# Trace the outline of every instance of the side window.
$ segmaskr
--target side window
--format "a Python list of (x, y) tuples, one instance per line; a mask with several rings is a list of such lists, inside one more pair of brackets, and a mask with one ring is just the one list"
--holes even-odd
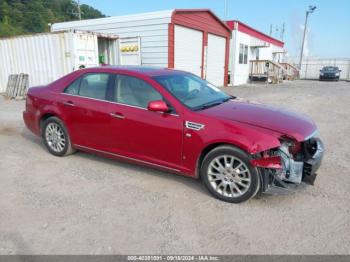
[(242, 44), (240, 44), (239, 49), (239, 64), (243, 64), (244, 50), (244, 45)]
[(110, 74), (102, 73), (93, 73), (91, 74), (87, 74), (83, 76), (82, 77), (80, 82), (79, 95), (82, 96), (87, 97), (104, 100), (106, 99), (106, 94), (108, 85), (109, 75)]
[(114, 95), (114, 101), (119, 103), (136, 106), (144, 108), (147, 108), (149, 102), (157, 100), (163, 100), (162, 95), (157, 91), (149, 84), (143, 80), (131, 76), (123, 75), (117, 75), (115, 82)]
[(64, 91), (64, 93), (75, 95), (78, 95), (80, 82), (81, 78), (79, 78), (77, 79), (67, 87)]

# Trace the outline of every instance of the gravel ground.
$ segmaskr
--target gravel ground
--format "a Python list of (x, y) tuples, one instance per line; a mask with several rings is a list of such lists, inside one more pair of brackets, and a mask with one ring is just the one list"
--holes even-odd
[(255, 85), (224, 89), (233, 94), (253, 100), (285, 107), (308, 114), (317, 122), (326, 147), (326, 154), (315, 185), (304, 188), (297, 193), (285, 196), (263, 196), (238, 205), (222, 202), (211, 197), (205, 188), (196, 180), (104, 158), (80, 152), (65, 158), (54, 157), (45, 150), (40, 140), (25, 128), (22, 119), (23, 101), (9, 101), (0, 96), (0, 184), (0, 254), (193, 254), (350, 254), (350, 134), (350, 82), (339, 82), (294, 81), (275, 86)]

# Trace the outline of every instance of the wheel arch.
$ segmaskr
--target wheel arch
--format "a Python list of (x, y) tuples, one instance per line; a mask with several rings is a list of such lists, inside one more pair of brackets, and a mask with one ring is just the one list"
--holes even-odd
[(222, 142), (213, 142), (207, 145), (202, 149), (200, 154), (197, 160), (195, 173), (195, 177), (198, 178), (200, 177), (200, 169), (203, 161), (206, 155), (211, 151), (216, 148), (220, 146), (230, 146), (235, 147), (243, 151), (248, 154), (250, 153), (243, 147), (234, 143), (225, 141), (220, 141)]
[(60, 118), (56, 113), (52, 112), (45, 112), (47, 113), (43, 113), (40, 117), (39, 122), (39, 126), (40, 134), (42, 134), (42, 131), (43, 125), (45, 121), (46, 120), (51, 117), (56, 117)]

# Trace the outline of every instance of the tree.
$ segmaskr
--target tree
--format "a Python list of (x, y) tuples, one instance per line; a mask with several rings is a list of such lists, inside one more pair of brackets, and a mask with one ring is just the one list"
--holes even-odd
[[(0, 37), (6, 37), (20, 34), (46, 32), (49, 31), (49, 23), (63, 22), (66, 21), (77, 20), (78, 16), (76, 15), (77, 9), (77, 2), (70, 0), (0, 0)], [(105, 17), (100, 11), (88, 5), (85, 4), (81, 5), (82, 19), (87, 19)]]

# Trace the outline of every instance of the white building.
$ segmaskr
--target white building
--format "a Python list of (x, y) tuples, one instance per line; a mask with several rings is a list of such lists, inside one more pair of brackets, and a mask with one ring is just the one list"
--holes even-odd
[(248, 82), (250, 73), (251, 65), (250, 61), (255, 60), (267, 60), (279, 63), (279, 62), (283, 62), (285, 50), (284, 49), (284, 43), (281, 41), (271, 37), (239, 21), (233, 21), (235, 20), (226, 22), (232, 31), (230, 46), (229, 72), (230, 76), (229, 85), (240, 85)]
[[(171, 10), (111, 17), (68, 22), (58, 23), (52, 25), (52, 31), (58, 31), (70, 29), (75, 29), (117, 34), (120, 38), (120, 64), (138, 64), (142, 65), (174, 68), (191, 72), (219, 86), (227, 85), (228, 75), (229, 41), (231, 32), (230, 28), (208, 9), (176, 9)], [(131, 60), (129, 56), (139, 52), (139, 60), (135, 57)], [(128, 41), (134, 42), (128, 45)], [(125, 40), (125, 44), (121, 43)]]

